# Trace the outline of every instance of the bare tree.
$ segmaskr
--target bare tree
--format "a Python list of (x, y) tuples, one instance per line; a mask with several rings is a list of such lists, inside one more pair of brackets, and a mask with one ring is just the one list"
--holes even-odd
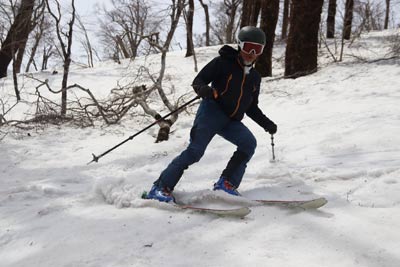
[[(54, 44), (56, 43), (56, 34), (55, 36), (56, 28), (52, 22), (52, 18), (47, 12), (43, 18), (43, 20), (38, 25), (35, 29), (35, 33), (33, 38), (34, 42), (31, 51), (30, 58), (28, 62), (26, 72), (30, 72), (29, 71), (30, 64), (33, 64), (35, 70), (41, 69), (42, 71), (47, 69), (47, 65), (49, 60), (51, 56), (57, 55), (56, 51), (55, 53), (56, 48)], [(37, 57), (41, 56), (41, 63), (40, 65), (36, 63), (35, 59), (36, 55)], [(61, 56), (59, 52), (58, 54), (62, 58), (62, 54)]]
[(385, 0), (386, 4), (385, 20), (384, 25), (384, 29), (388, 29), (389, 22), (390, 10), (390, 0)]
[(239, 20), (235, 18), (237, 13), (238, 13), (241, 0), (224, 0), (223, 2), (219, 2), (216, 6), (216, 8), (214, 11), (214, 16), (216, 19), (213, 24), (211, 28), (214, 36), (219, 44), (228, 43), (234, 43), (236, 40), (236, 33), (240, 25)]
[(323, 3), (323, 0), (293, 0), (290, 18), (290, 25), (289, 34), (287, 42), (285, 62), (285, 76), (294, 78), (306, 75), (317, 71), (318, 43), (318, 38), (319, 28)]
[(188, 57), (193, 55), (194, 53), (193, 34), (193, 27), (194, 7), (194, 0), (189, 0), (188, 11), (184, 10), (186, 26), (186, 32), (187, 30), (186, 37), (186, 53), (185, 57)]
[(343, 26), (342, 38), (346, 40), (349, 40), (351, 36), (351, 33), (353, 16), (354, 0), (346, 0), (345, 9), (345, 14)]
[(283, 16), (282, 23), (282, 27), (281, 38), (282, 40), (286, 40), (287, 36), (287, 32), (289, 21), (289, 9), (291, 0), (284, 0)]
[(243, 0), (242, 3), (242, 8), (241, 19), (240, 28), (242, 28), (246, 26), (250, 25), (250, 19), (252, 8), (252, 0)]
[[(33, 37), (32, 35), (33, 43), (29, 54), (29, 58), (25, 69), (25, 72), (29, 72), (31, 64), (34, 63), (34, 59), (36, 55), (38, 48), (43, 37), (50, 32), (50, 28), (51, 23), (48, 21), (47, 17), (44, 13), (46, 6), (44, 2), (43, 2), (41, 13), (37, 18), (34, 29), (33, 30)], [(35, 67), (37, 71), (37, 67), (35, 66)]]
[[(8, 32), (7, 36), (2, 45), (0, 52), (0, 78), (7, 76), (7, 70), (8, 66), (18, 51), (27, 40), (30, 32), (32, 30), (31, 23), (31, 19), (33, 12), (35, 1), (33, 0), (22, 0), (16, 17)], [(19, 93), (16, 92), (18, 100), (19, 98)]]
[(225, 39), (227, 43), (231, 43), (235, 42), (235, 31), (236, 33), (235, 26), (235, 20), (237, 12), (240, 2), (240, 0), (224, 0), (224, 4), (226, 8), (226, 14), (228, 19), (227, 23)]
[(71, 18), (68, 24), (68, 32), (62, 31), (61, 19), (62, 17), (61, 11), (61, 7), (58, 1), (59, 0), (55, 0), (55, 4), (57, 8), (57, 13), (54, 13), (49, 3), (50, 0), (46, 0), (47, 9), (50, 14), (53, 18), (55, 22), (56, 32), (62, 53), (64, 62), (63, 76), (61, 88), (61, 95), (62, 93), (61, 102), (61, 115), (65, 117), (67, 110), (67, 90), (69, 70), (71, 62), (71, 56), (72, 52), (71, 50), (72, 46), (73, 34), (73, 28), (75, 20), (76, 14), (75, 5), (74, 0), (71, 0), (71, 5), (72, 9)]
[(89, 36), (86, 28), (83, 22), (79, 16), (77, 16), (77, 20), (79, 29), (82, 31), (84, 38), (82, 41), (81, 39), (81, 43), (83, 47), (86, 52), (87, 56), (87, 62), (89, 67), (94, 67), (93, 50)]
[(206, 46), (210, 46), (210, 20), (208, 6), (207, 4), (204, 4), (203, 0), (199, 0), (199, 1), (203, 8), (205, 13), (206, 25), (205, 40), (205, 44)]
[(379, 30), (383, 30), (384, 12), (380, 3), (376, 3), (372, 1), (368, 0), (363, 2), (359, 2), (354, 8), (355, 19), (354, 20), (358, 19), (359, 21), (358, 23), (356, 22), (357, 27), (355, 31), (353, 31), (357, 33), (356, 37), (364, 31)]
[(54, 47), (51, 43), (45, 43), (43, 46), (42, 56), (42, 60), (41, 69), (42, 71), (47, 69), (48, 64), (48, 60), (53, 56), (55, 52), (54, 51), (55, 48)]
[[(10, 28), (0, 50), (0, 78), (7, 76), (7, 72), (8, 66), (13, 59), (13, 76), (14, 88), (17, 100), (17, 101), (21, 101), (18, 85), (17, 73), (18, 71), (17, 53), (20, 52), (21, 57), (18, 59), (22, 61), (22, 56), (24, 52), (26, 44), (29, 34), (32, 29), (31, 24), (31, 18), (33, 13), (34, 5), (35, 4), (33, 0), (23, 0), (20, 5), (15, 19)], [(10, 1), (10, 6), (13, 7), (12, 1)], [(12, 8), (12, 12), (16, 9)]]
[(106, 50), (112, 51), (111, 56), (120, 55), (124, 58), (129, 58), (134, 59), (138, 54), (139, 48), (143, 41), (147, 36), (147, 32), (154, 32), (154, 30), (149, 28), (149, 4), (142, 0), (134, 0), (130, 1), (122, 0), (112, 0), (112, 10), (104, 10), (105, 19), (101, 21), (101, 32)]
[(265, 32), (266, 36), (266, 44), (263, 53), (257, 61), (256, 66), (257, 71), (261, 74), (262, 77), (272, 76), (272, 53), (275, 36), (276, 25), (278, 20), (279, 14), (279, 0), (269, 0), (263, 2), (262, 6), (261, 17), (261, 23), (260, 28)]
[(252, 10), (251, 12), (250, 21), (250, 25), (253, 26), (257, 26), (258, 20), (260, 14), (262, 3), (266, 0), (253, 0)]
[(225, 43), (225, 39), (227, 24), (227, 19), (225, 13), (225, 7), (223, 3), (219, 2), (218, 2), (215, 7), (214, 7), (212, 16), (213, 18), (213, 22), (211, 26), (212, 38), (212, 43), (215, 44), (221, 44)]
[(336, 0), (329, 0), (328, 10), (327, 21), (327, 35), (326, 33), (327, 38), (334, 38), (335, 34), (335, 24), (336, 8), (336, 4), (337, 6)]
[[(37, 1), (37, 5), (34, 9), (31, 20), (29, 32), (31, 33), (37, 26), (40, 22), (44, 15), (45, 8), (45, 4), (43, 0), (39, 0), (41, 1)], [(16, 56), (14, 70), (16, 73), (20, 73), (23, 60), (25, 53), (26, 47), (28, 42), (28, 38), (27, 38), (22, 42), (20, 42)]]
[(18, 11), (18, 4), (16, 0), (12, 1), (8, 0), (0, 0), (0, 44), (3, 44), (8, 32), (10, 29), (14, 21)]
[(265, 3), (265, 1), (255, 0), (243, 0), (242, 3), (242, 10), (241, 17), (240, 28), (251, 25), (252, 26), (257, 26), (259, 14), (260, 14), (261, 6), (262, 3)]
[[(171, 44), (175, 31), (178, 25), (179, 20), (184, 10), (185, 6), (185, 0), (171, 0), (172, 3), (170, 9), (170, 23), (165, 42), (163, 44), (151, 38), (151, 35), (148, 36), (149, 43), (161, 53), (161, 66), (159, 74), (157, 78), (150, 76), (154, 84), (149, 90), (150, 91), (156, 90), (158, 93), (164, 105), (171, 111), (176, 110), (178, 103), (172, 104), (168, 98), (163, 87), (163, 81), (166, 69), (166, 61), (167, 53)], [(160, 127), (156, 142), (168, 140), (171, 126), (178, 118), (178, 113), (175, 113), (167, 120), (159, 122)], [(146, 113), (150, 115), (158, 121), (162, 116), (158, 112), (151, 108), (146, 101), (147, 94), (142, 94), (142, 98), (137, 98), (136, 101), (143, 109)]]

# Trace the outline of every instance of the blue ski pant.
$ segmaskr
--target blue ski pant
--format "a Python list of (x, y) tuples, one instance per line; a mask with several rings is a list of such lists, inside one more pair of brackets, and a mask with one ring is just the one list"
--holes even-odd
[(161, 174), (159, 178), (155, 183), (163, 187), (168, 187), (172, 191), (182, 176), (184, 171), (192, 164), (200, 160), (213, 137), (217, 134), (237, 146), (237, 150), (233, 154), (221, 176), (223, 176), (232, 183), (235, 187), (239, 187), (248, 162), (254, 154), (257, 143), (255, 137), (250, 131), (242, 122), (229, 118), (214, 100), (204, 99), (200, 104), (190, 134), (190, 142), (187, 148), (169, 164), (165, 170)]

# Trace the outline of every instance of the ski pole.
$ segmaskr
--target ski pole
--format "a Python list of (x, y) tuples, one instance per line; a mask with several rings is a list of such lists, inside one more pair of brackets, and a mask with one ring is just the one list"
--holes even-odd
[(168, 117), (182, 109), (189, 105), (200, 98), (201, 97), (197, 96), (196, 97), (174, 110), (169, 113), (141, 130), (133, 135), (129, 137), (120, 143), (116, 145), (108, 150), (104, 152), (98, 156), (92, 153), (93, 159), (88, 163), (86, 164), (89, 164), (93, 162), (98, 162), (98, 160), (115, 149), (142, 133), (148, 129), (164, 120)]
[(274, 137), (272, 133), (271, 136), (271, 140), (272, 154), (272, 161), (275, 161), (275, 157), (274, 146), (275, 146), (274, 141)]

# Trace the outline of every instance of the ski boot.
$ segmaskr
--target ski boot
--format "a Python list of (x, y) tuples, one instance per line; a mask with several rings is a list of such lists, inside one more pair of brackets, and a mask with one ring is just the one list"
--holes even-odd
[(175, 198), (172, 195), (172, 191), (168, 189), (170, 188), (165, 187), (163, 188), (156, 185), (153, 185), (153, 186), (146, 196), (147, 199), (155, 199), (160, 201), (161, 202), (175, 202)]
[(229, 194), (236, 196), (240, 196), (240, 194), (237, 190), (235, 186), (224, 177), (220, 177), (220, 178), (214, 185), (213, 191), (220, 190), (222, 190)]

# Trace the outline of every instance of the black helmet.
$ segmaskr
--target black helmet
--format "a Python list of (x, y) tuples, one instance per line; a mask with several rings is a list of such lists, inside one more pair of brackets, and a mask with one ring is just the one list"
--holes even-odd
[(239, 41), (244, 42), (249, 42), (258, 43), (264, 45), (265, 45), (266, 41), (266, 36), (264, 32), (259, 28), (252, 26), (246, 26), (242, 28), (241, 28), (239, 32), (238, 37)]

